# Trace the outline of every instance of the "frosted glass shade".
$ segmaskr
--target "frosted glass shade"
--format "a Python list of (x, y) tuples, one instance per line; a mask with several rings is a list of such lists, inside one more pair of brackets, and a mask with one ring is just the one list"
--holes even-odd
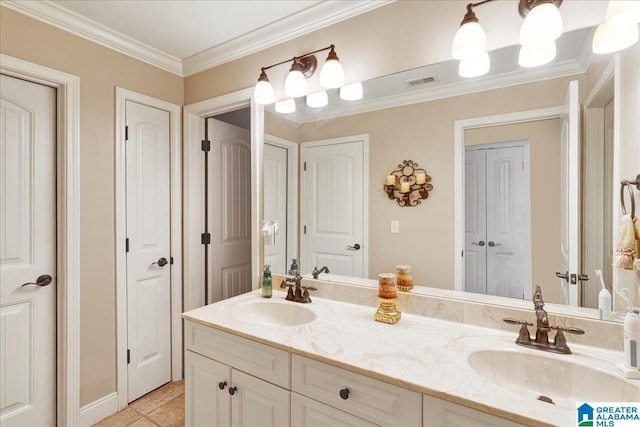
[(349, 101), (353, 101), (362, 99), (363, 95), (363, 86), (360, 82), (345, 85), (340, 88), (339, 95), (342, 100)]
[(556, 57), (556, 44), (554, 40), (552, 40), (545, 43), (533, 44), (525, 45), (521, 47), (519, 55), (519, 66), (528, 68), (535, 67), (549, 63)]
[(285, 114), (289, 114), (295, 112), (296, 108), (294, 99), (289, 98), (291, 99), (287, 99), (275, 103), (275, 109), (278, 113)]
[(475, 57), (461, 60), (459, 66), (459, 76), (467, 78), (477, 77), (485, 74), (489, 71), (490, 67), (490, 61), (488, 53), (484, 52), (484, 53)]
[(520, 45), (540, 44), (557, 39), (562, 33), (562, 18), (557, 7), (551, 3), (543, 3), (533, 8), (527, 15), (522, 24), (520, 32)]
[(626, 48), (637, 42), (639, 38), (639, 34), (638, 25), (635, 23), (631, 23), (624, 25), (619, 25), (613, 26), (606, 22), (598, 26), (593, 38), (592, 47), (593, 52), (597, 54), (604, 54), (618, 51)]
[(291, 70), (287, 75), (285, 82), (285, 94), (288, 96), (293, 98), (307, 95), (308, 91), (308, 85), (303, 73), (297, 70)]
[(337, 59), (330, 59), (326, 61), (321, 70), (319, 78), (319, 82), (321, 86), (328, 89), (337, 88), (341, 87), (344, 83), (344, 71), (342, 66)]
[(452, 54), (453, 58), (461, 60), (479, 56), (486, 51), (487, 42), (485, 33), (482, 27), (476, 22), (469, 22), (459, 27), (457, 31), (452, 46)]
[(274, 90), (272, 86), (269, 81), (259, 80), (254, 89), (253, 98), (256, 103), (264, 105), (273, 103), (275, 101), (275, 97)]
[(631, 1), (610, 1), (606, 13), (606, 21), (609, 26), (624, 26), (633, 23), (640, 23), (640, 1), (636, 0)]
[(306, 96), (306, 103), (308, 107), (315, 108), (320, 108), (328, 105), (328, 99), (326, 90), (317, 92), (311, 93)]

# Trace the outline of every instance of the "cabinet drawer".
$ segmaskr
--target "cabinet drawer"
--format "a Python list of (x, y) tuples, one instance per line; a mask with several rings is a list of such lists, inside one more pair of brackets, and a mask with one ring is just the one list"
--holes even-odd
[[(299, 356), (292, 355), (292, 390), (296, 392), (362, 418), (376, 424), (386, 426), (420, 426), (422, 422), (422, 397), (420, 393), (414, 392), (319, 362)], [(348, 396), (341, 397), (340, 391), (348, 388)]]
[(424, 395), (424, 402), (423, 406), (424, 410), (423, 423), (423, 427), (522, 427), (522, 425), (505, 419), (446, 401), (436, 398), (430, 396)]
[(377, 427), (377, 425), (334, 408), (314, 400), (292, 392), (291, 395), (291, 425), (297, 427), (333, 427), (337, 426), (346, 427)]
[(281, 350), (202, 325), (187, 321), (185, 325), (185, 343), (186, 349), (218, 361), (287, 389), (290, 389), (290, 356), (288, 352)]

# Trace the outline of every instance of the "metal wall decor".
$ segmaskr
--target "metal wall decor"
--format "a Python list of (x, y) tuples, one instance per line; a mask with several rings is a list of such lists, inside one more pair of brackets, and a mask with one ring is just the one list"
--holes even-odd
[(428, 198), (430, 192), (434, 186), (430, 183), (431, 178), (424, 169), (418, 168), (419, 164), (409, 160), (405, 160), (398, 165), (398, 169), (393, 171), (386, 178), (386, 182), (384, 186), (384, 190), (387, 194), (390, 200), (396, 200), (399, 205), (403, 207), (412, 207), (421, 204), (424, 199)]

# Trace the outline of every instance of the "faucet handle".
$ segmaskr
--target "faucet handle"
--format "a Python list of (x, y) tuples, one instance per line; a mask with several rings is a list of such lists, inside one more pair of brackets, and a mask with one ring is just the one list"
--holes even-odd
[(573, 327), (553, 326), (550, 328), (558, 331), (559, 333), (564, 331), (565, 332), (572, 334), (581, 335), (585, 334), (585, 331), (579, 328)]
[(533, 326), (533, 323), (527, 321), (523, 321), (512, 318), (503, 318), (503, 322), (508, 323), (506, 324), (522, 325), (529, 326)]
[(312, 286), (301, 286), (303, 289), (312, 291), (316, 291), (317, 289), (316, 287)]

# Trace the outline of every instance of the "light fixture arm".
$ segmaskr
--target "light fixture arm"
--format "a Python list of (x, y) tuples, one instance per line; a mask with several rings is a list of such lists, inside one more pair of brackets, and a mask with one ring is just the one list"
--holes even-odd
[[(331, 44), (330, 46), (310, 52), (297, 56), (292, 57), (294, 58), (289, 59), (261, 68), (261, 70), (265, 71), (274, 67), (291, 62), (300, 62), (304, 59), (316, 53), (322, 52), (331, 49), (335, 49), (335, 45)], [(485, 0), (488, 1), (493, 1), (491, 0)]]
[(548, 3), (553, 3), (558, 9), (564, 0), (519, 0), (518, 11), (521, 17), (525, 18), (532, 9), (537, 6), (541, 4)]

